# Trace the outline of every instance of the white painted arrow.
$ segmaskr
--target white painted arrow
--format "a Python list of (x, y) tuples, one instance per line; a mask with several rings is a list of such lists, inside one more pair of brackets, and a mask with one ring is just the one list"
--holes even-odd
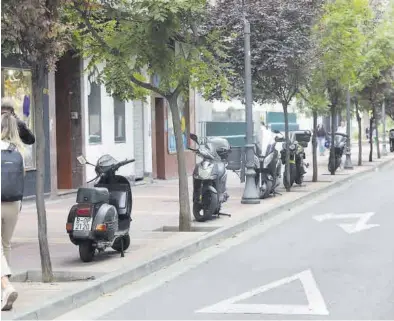
[[(281, 279), (231, 298), (201, 309), (195, 312), (200, 313), (241, 314), (271, 314), (294, 315), (329, 315), (326, 305), (310, 270), (304, 270), (306, 271)], [(237, 302), (239, 302), (281, 286), (297, 280), (301, 281), (306, 297), (308, 301), (308, 305), (267, 304), (242, 304)]]
[(366, 224), (375, 213), (373, 212), (366, 212), (368, 213), (363, 213), (341, 214), (335, 214), (331, 213), (315, 216), (312, 218), (319, 222), (323, 222), (327, 220), (340, 219), (359, 219), (355, 223), (351, 224), (336, 224), (349, 234), (352, 234), (380, 226), (379, 224)]

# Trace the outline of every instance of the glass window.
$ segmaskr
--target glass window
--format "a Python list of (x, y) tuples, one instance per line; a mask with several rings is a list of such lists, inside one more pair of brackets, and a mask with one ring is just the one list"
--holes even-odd
[(90, 82), (90, 92), (88, 96), (88, 106), (89, 128), (89, 143), (102, 143), (101, 118), (101, 86), (95, 82)]
[(118, 98), (114, 97), (114, 132), (115, 142), (126, 142), (125, 123), (125, 103), (124, 101), (120, 101)]
[[(2, 97), (10, 97), (14, 102), (14, 107), (16, 115), (27, 124), (30, 130), (35, 134), (34, 125), (34, 115), (32, 95), (32, 77), (31, 70), (11, 68), (2, 68), (2, 82), (1, 91)], [(31, 145), (25, 145), (24, 156), (26, 169), (35, 169), (35, 144)]]

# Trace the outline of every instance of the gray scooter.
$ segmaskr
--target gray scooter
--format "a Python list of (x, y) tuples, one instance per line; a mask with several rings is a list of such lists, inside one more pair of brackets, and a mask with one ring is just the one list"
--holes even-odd
[(228, 200), (229, 196), (226, 191), (227, 173), (226, 167), (227, 163), (228, 155), (231, 151), (230, 145), (226, 139), (218, 137), (212, 137), (199, 141), (198, 137), (194, 134), (190, 134), (190, 138), (197, 144), (197, 148), (188, 148), (201, 157), (202, 161), (196, 165), (193, 174), (193, 214), (197, 222), (203, 222), (212, 218), (213, 215), (227, 215), (220, 212), (222, 204)]

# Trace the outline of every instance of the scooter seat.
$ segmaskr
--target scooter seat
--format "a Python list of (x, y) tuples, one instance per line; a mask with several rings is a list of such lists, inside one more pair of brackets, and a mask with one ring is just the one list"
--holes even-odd
[(86, 188), (82, 187), (84, 188), (79, 188), (77, 194), (77, 203), (89, 203), (93, 204), (102, 203), (108, 203), (109, 201), (109, 192), (107, 188), (96, 187), (92, 188)]

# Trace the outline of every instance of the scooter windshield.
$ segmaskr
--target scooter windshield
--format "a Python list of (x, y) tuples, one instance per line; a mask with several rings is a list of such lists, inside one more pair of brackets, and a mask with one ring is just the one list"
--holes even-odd
[(213, 145), (211, 143), (207, 143), (206, 145), (200, 146), (200, 148), (199, 152), (204, 158), (213, 159), (217, 158), (217, 154), (215, 150)]
[(107, 154), (102, 156), (98, 159), (96, 167), (100, 167), (103, 168), (112, 166), (118, 163), (118, 162), (115, 158), (110, 155)]

